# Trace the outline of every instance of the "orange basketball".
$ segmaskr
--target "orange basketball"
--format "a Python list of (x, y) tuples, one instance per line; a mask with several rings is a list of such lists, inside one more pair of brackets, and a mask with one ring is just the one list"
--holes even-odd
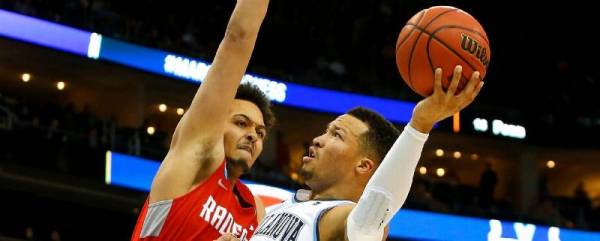
[(480, 71), (480, 80), (485, 77), (490, 60), (491, 53), (487, 36), (483, 28), (477, 20), (466, 12), (454, 7), (444, 6), (435, 6), (419, 12), (409, 20), (400, 32), (396, 45), (396, 63), (402, 78), (411, 89), (422, 96), (427, 97), (433, 93), (434, 77), (435, 68), (439, 67), (443, 68), (443, 75), (442, 83), (445, 90), (449, 86), (455, 65), (463, 66), (462, 76), (458, 88), (457, 93), (465, 86), (474, 71)]

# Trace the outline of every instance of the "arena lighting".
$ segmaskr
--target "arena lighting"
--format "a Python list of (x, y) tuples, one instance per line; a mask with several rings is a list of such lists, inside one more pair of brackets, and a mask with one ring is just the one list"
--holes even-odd
[(155, 132), (155, 127), (151, 126), (147, 127), (147, 134), (149, 135), (153, 135)]
[[(504, 136), (514, 138), (521, 139), (525, 139), (526, 135), (526, 128), (520, 125), (504, 123), (502, 120), (494, 119), (492, 122), (492, 126), (491, 130), (494, 135)], [(487, 132), (489, 129), (488, 120), (483, 118), (475, 118), (472, 123), (473, 123), (473, 130), (481, 132)]]
[[(600, 241), (600, 233), (586, 232), (495, 220), (488, 220), (417, 211), (403, 209), (391, 220), (389, 233), (390, 237), (415, 240), (446, 241), (543, 241)], [(93, 58), (100, 58), (105, 45), (102, 36), (87, 32), (13, 13), (0, 9), (0, 36), (3, 36)], [(305, 86), (281, 83), (286, 84), (286, 100), (281, 104), (331, 113), (342, 113), (348, 110), (343, 102), (349, 102), (349, 106), (360, 103), (365, 96), (325, 90), (328, 95), (322, 95), (321, 89)], [(120, 176), (126, 180), (144, 179), (141, 190), (148, 191), (152, 179), (158, 167), (158, 162), (152, 161), (151, 165), (144, 160), (137, 160), (137, 165), (128, 162), (129, 168), (122, 168), (124, 158), (118, 158), (116, 153), (108, 153), (111, 162), (107, 162), (107, 169), (111, 170), (110, 177), (105, 180), (108, 184), (114, 185)], [(380, 98), (374, 98), (373, 102), (379, 105), (384, 111), (374, 108), (392, 121), (407, 123), (414, 103), (409, 103), (407, 108), (395, 108), (398, 103), (408, 103)], [(300, 95), (307, 90), (314, 90), (319, 93), (304, 97), (310, 101), (313, 97), (320, 97), (305, 105), (295, 102), (304, 100), (300, 97), (293, 101), (288, 101), (291, 96)], [(270, 187), (264, 185), (250, 184), (251, 191), (272, 194), (281, 189)], [(334, 100), (338, 98), (337, 103), (323, 107), (318, 106), (319, 102)], [(132, 58), (128, 64), (132, 64), (137, 58)], [(164, 65), (164, 54), (160, 62)], [(394, 112), (402, 114), (393, 117)], [(274, 82), (264, 82), (272, 86)], [(164, 72), (163, 66), (157, 66)], [(370, 101), (367, 106), (372, 108)], [(358, 96), (358, 100), (353, 99)]]
[(160, 104), (158, 107), (159, 111), (161, 112), (165, 112), (167, 109), (167, 105), (165, 104)]
[(28, 73), (23, 73), (21, 76), (21, 80), (24, 82), (29, 82), (31, 78), (31, 75)]
[[(411, 210), (403, 207), (391, 220), (389, 226), (389, 237), (404, 240), (457, 241), (596, 241), (600, 240), (600, 232), (588, 232), (522, 223), (516, 223), (493, 219), (485, 219)], [(114, 152), (106, 152), (106, 174), (105, 181), (108, 185), (112, 185), (134, 189), (140, 191), (148, 192), (153, 178), (159, 168), (160, 162)], [(287, 199), (291, 196), (292, 191), (245, 180), (241, 180), (249, 186), (251, 191), (262, 199), (268, 211), (273, 205)]]
[(292, 174), (291, 172), (290, 178), (295, 181), (298, 181), (299, 177), (298, 173), (294, 172)]
[(0, 35), (17, 40), (31, 43), (83, 56), (87, 56), (92, 33), (54, 23), (26, 16), (0, 9)]
[(438, 168), (436, 171), (437, 176), (442, 177), (445, 175), (445, 169), (443, 168)]
[[(10, 38), (85, 56), (89, 58), (109, 61), (145, 71), (195, 83), (200, 83), (210, 67), (210, 63), (159, 50), (131, 44), (106, 37), (96, 33), (87, 32), (53, 23), (6, 11), (0, 9), (0, 36), (5, 36)], [(391, 99), (362, 95), (349, 92), (336, 91), (285, 82), (269, 78), (262, 77), (256, 74), (246, 74), (241, 82), (256, 84), (274, 103), (287, 106), (334, 114), (341, 114), (357, 106), (363, 106), (375, 110), (393, 122), (397, 123), (406, 124), (410, 119), (415, 103)]]
[(516, 138), (520, 139), (524, 139), (526, 136), (526, 130), (523, 126), (510, 124), (507, 124), (500, 120), (493, 120), (492, 123), (492, 131), (495, 135), (499, 135)]
[(453, 153), (453, 157), (456, 159), (460, 159), (462, 157), (462, 153), (458, 151), (456, 151)]
[(460, 131), (460, 112), (458, 112), (453, 115), (453, 132), (455, 133), (459, 133)]
[(444, 150), (442, 149), (436, 149), (435, 154), (437, 157), (442, 157), (444, 154)]
[(473, 126), (474, 130), (482, 132), (486, 132), (488, 129), (488, 123), (486, 119), (479, 118), (475, 118), (473, 121)]
[(427, 173), (427, 168), (423, 166), (422, 165), (419, 169), (419, 173), (422, 175), (428, 174)]
[(65, 89), (66, 85), (66, 83), (62, 81), (60, 81), (56, 83), (56, 85), (57, 89), (61, 91)]
[[(247, 74), (242, 78), (242, 83), (251, 83), (257, 86), (276, 104), (335, 114), (342, 114), (357, 106), (363, 106), (374, 110), (380, 113), (390, 120), (397, 123), (407, 123), (410, 119), (415, 103), (377, 97), (356, 94), (348, 92), (336, 91), (284, 82), (264, 77), (254, 74)], [(105, 60), (154, 73), (198, 84), (204, 79), (210, 67), (210, 63), (154, 49), (143, 47), (105, 37), (102, 41), (102, 46), (99, 59)]]
[(549, 160), (546, 162), (546, 166), (551, 169), (555, 167), (556, 166), (556, 162), (553, 160)]
[(184, 114), (185, 110), (182, 108), (177, 108), (176, 113), (180, 116), (182, 116)]
[(475, 154), (471, 154), (470, 158), (471, 156), (471, 160), (478, 160), (479, 159), (479, 155), (474, 153)]
[(105, 155), (105, 184), (111, 184), (112, 182), (112, 178), (111, 180), (112, 174), (112, 153), (111, 151), (107, 151)]
[(95, 33), (91, 33), (88, 49), (87, 56), (90, 58), (94, 59), (98, 59), (100, 55), (100, 53), (102, 42), (102, 35)]

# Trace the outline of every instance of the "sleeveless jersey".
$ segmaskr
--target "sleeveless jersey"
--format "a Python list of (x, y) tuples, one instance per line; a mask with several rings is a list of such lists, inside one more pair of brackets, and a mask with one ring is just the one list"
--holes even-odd
[[(257, 226), (257, 214), (254, 197), (246, 185), (237, 181), (232, 191), (230, 183), (226, 176), (225, 160), (220, 167), (203, 183), (186, 194), (171, 200), (165, 200), (150, 204), (146, 201), (141, 211), (131, 239), (133, 241), (161, 241), (165, 240), (190, 241), (212, 241), (218, 239), (223, 233), (231, 233), (242, 241), (248, 241)], [(236, 201), (236, 192), (240, 195), (240, 201)], [(247, 203), (246, 207), (242, 207), (241, 202)]]
[(353, 202), (344, 200), (330, 200), (328, 201), (320, 200), (298, 201), (295, 196), (278, 205), (270, 208), (267, 214), (254, 234), (251, 241), (315, 241), (319, 240), (318, 222), (323, 214), (327, 211), (339, 205), (348, 204), (353, 204)]

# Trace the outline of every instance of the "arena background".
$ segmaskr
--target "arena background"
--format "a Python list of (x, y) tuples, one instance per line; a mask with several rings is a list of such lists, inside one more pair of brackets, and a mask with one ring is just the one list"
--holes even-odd
[[(390, 240), (545, 240), (600, 240), (600, 107), (596, 96), (600, 89), (598, 51), (593, 35), (594, 12), (592, 7), (572, 2), (538, 5), (521, 2), (441, 1), (408, 1), (382, 0), (361, 2), (336, 0), (287, 2), (272, 0), (245, 80), (259, 85), (274, 102), (279, 124), (270, 135), (263, 154), (244, 180), (271, 202), (284, 198), (287, 192), (304, 186), (297, 172), (306, 146), (334, 116), (356, 105), (365, 105), (381, 112), (401, 127), (409, 120), (411, 107), (421, 98), (409, 89), (400, 78), (394, 62), (394, 46), (399, 31), (410, 16), (424, 8), (436, 5), (452, 5), (466, 10), (478, 19), (485, 28), (491, 42), (492, 58), (484, 90), (472, 106), (437, 126), (425, 147), (410, 195), (403, 209), (392, 221)], [(0, 240), (128, 240), (156, 166), (165, 154), (175, 125), (187, 107), (214, 54), (235, 1), (204, 1), (196, 3), (156, 1), (44, 0), (0, 1)]]

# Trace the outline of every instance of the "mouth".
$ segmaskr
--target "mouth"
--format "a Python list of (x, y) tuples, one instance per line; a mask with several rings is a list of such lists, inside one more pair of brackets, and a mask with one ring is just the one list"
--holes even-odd
[(308, 156), (304, 156), (302, 160), (304, 164), (305, 163), (315, 159), (316, 157), (316, 151), (312, 145), (309, 149), (309, 151)]
[(249, 145), (241, 145), (237, 147), (239, 148), (238, 149), (247, 151), (248, 152), (252, 155), (253, 153), (253, 148)]

